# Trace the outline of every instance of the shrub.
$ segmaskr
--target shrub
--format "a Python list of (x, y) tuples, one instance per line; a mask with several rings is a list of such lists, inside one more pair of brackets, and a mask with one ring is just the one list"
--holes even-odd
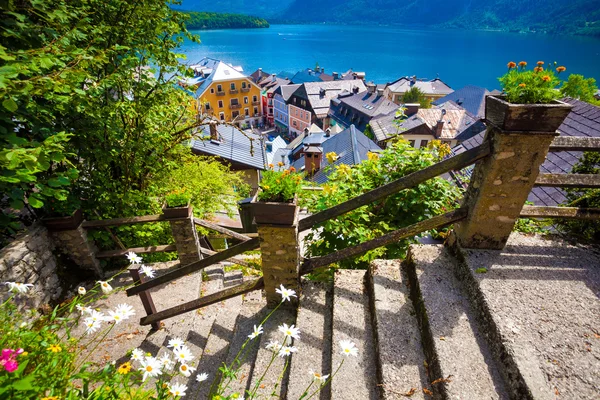
[[(300, 189), (303, 180), (301, 174), (295, 173), (295, 169), (293, 167), (283, 170), (274, 171), (274, 167), (271, 163), (268, 170), (264, 172), (259, 186), (261, 190), (258, 195), (258, 199), (261, 201), (270, 202), (291, 202)], [(279, 167), (284, 166), (280, 163)]]
[[(512, 61), (508, 63), (508, 72), (499, 78), (503, 91), (506, 95), (507, 99), (510, 103), (521, 104), (544, 104), (552, 102), (560, 97), (560, 93), (557, 89), (560, 83), (559, 78), (550, 67), (544, 69), (544, 61), (538, 61), (536, 67), (532, 70), (526, 70), (527, 62), (521, 61), (518, 65)], [(558, 74), (566, 70), (562, 65), (556, 68)]]
[(175, 190), (169, 193), (165, 197), (166, 202), (168, 207), (182, 207), (187, 206), (190, 201), (192, 197), (186, 188)]

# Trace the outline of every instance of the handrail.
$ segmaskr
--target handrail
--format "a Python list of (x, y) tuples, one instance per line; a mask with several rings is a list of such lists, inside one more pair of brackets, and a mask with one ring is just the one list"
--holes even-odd
[(220, 262), (249, 250), (253, 250), (259, 247), (260, 243), (258, 238), (254, 238), (231, 247), (206, 258), (192, 263), (165, 274), (157, 277), (139, 285), (126, 289), (127, 296), (132, 296), (149, 289), (171, 281), (200, 270), (218, 262)]
[(557, 187), (580, 188), (600, 188), (600, 175), (596, 174), (547, 174), (539, 174), (536, 180), (534, 186)]
[(303, 262), (300, 268), (300, 275), (304, 275), (313, 271), (317, 268), (331, 264), (339, 261), (389, 244), (405, 238), (410, 237), (429, 230), (439, 228), (461, 220), (466, 218), (468, 214), (468, 208), (460, 208), (450, 212), (430, 218), (412, 225), (397, 230), (360, 244), (337, 251), (324, 256), (307, 259)]
[(175, 245), (171, 244), (172, 245), (163, 245), (151, 246), (132, 248), (113, 250), (103, 251), (97, 253), (95, 258), (107, 258), (123, 256), (130, 252), (141, 254), (147, 253), (168, 252), (174, 252), (177, 250)]
[(194, 224), (213, 230), (231, 237), (235, 239), (243, 241), (247, 241), (251, 239), (251, 238), (245, 235), (236, 232), (213, 223), (194, 217)]
[(600, 220), (600, 208), (589, 208), (567, 207), (536, 206), (535, 206), (524, 206), (520, 214), (520, 218), (549, 218), (572, 219)]
[(150, 215), (130, 217), (119, 218), (100, 220), (83, 221), (82, 228), (87, 229), (101, 228), (111, 226), (115, 226), (135, 224), (141, 223), (160, 222), (183, 220), (187, 219), (187, 217), (181, 218), (168, 218), (162, 214)]
[(264, 279), (261, 277), (243, 283), (191, 301), (156, 313), (153, 313), (140, 319), (140, 325), (148, 325), (169, 318), (200, 308), (240, 295), (256, 290), (264, 288)]
[[(230, 262), (247, 267), (251, 267), (250, 263), (244, 260), (237, 257), (232, 257), (225, 260), (229, 262)], [(217, 254), (219, 252), (202, 247), (200, 247), (201, 253), (205, 255), (210, 256)]]
[(307, 217), (299, 221), (299, 231), (303, 231), (311, 228), (315, 225), (339, 216), (360, 207), (381, 199), (402, 190), (410, 188), (435, 177), (453, 170), (459, 170), (468, 166), (484, 158), (490, 154), (490, 144), (486, 141), (481, 145), (465, 152), (442, 161), (424, 169), (415, 172), (342, 203)]
[(600, 152), (600, 138), (586, 137), (558, 136), (552, 142), (549, 149), (550, 152), (569, 151), (593, 151)]

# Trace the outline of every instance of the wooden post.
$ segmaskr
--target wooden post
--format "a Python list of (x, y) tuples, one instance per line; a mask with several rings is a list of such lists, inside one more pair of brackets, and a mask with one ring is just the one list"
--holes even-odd
[[(149, 316), (157, 313), (153, 300), (149, 291), (144, 291), (139, 293), (139, 296), (148, 317)], [(129, 269), (129, 272), (133, 280), (134, 286), (144, 282), (144, 277), (143, 279), (139, 272), (139, 268), (135, 267)], [(157, 330), (160, 329), (160, 321), (156, 321), (151, 324), (153, 330)]]

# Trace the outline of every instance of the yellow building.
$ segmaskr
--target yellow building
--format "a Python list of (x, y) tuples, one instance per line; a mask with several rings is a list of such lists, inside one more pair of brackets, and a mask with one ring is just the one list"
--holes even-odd
[(220, 120), (229, 122), (234, 121), (238, 126), (245, 128), (256, 125), (262, 121), (261, 89), (245, 75), (241, 67), (232, 66), (221, 61), (205, 57), (200, 63), (191, 66), (196, 76), (182, 84), (194, 93), (198, 103), (198, 108), (201, 112), (213, 115)]

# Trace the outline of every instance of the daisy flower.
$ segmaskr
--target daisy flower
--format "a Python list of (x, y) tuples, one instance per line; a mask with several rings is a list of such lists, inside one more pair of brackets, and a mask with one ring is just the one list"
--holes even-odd
[(266, 349), (274, 351), (279, 351), (280, 347), (281, 347), (277, 340), (270, 340), (270, 342), (266, 345)]
[(105, 321), (109, 322), (113, 321), (117, 324), (126, 319), (123, 315), (116, 311), (109, 311), (108, 313), (109, 315), (105, 317)]
[(188, 347), (184, 345), (181, 345), (183, 346), (174, 349), (174, 353), (176, 357), (177, 361), (183, 363), (191, 361), (194, 357)]
[(174, 350), (184, 345), (184, 341), (181, 339), (177, 337), (173, 337), (175, 338), (169, 340), (167, 347), (172, 347)]
[(84, 323), (86, 327), (86, 332), (88, 335), (93, 333), (97, 331), (100, 327), (101, 326), (101, 322), (99, 320), (95, 320), (90, 317), (89, 317), (84, 320)]
[(124, 320), (135, 315), (135, 312), (132, 306), (124, 303), (117, 306), (115, 312), (120, 314)]
[(160, 360), (159, 360), (165, 371), (167, 370), (171, 370), (173, 367), (175, 363), (173, 360), (171, 360), (168, 354), (164, 354)]
[(248, 335), (248, 338), (253, 339), (257, 337), (258, 336), (263, 333), (263, 329), (262, 325), (259, 325), (258, 329), (255, 324), (254, 326), (254, 329), (252, 334)]
[(131, 264), (139, 264), (142, 262), (142, 258), (138, 256), (135, 252), (128, 252), (126, 255), (127, 259), (129, 260)]
[(33, 284), (26, 283), (28, 284), (13, 282), (4, 282), (5, 284), (9, 286), (9, 291), (16, 293), (27, 293), (30, 287), (33, 287)]
[(91, 310), (89, 313), (90, 315), (89, 319), (90, 318), (95, 321), (101, 321), (105, 320), (105, 318), (104, 314), (95, 310)]
[(113, 290), (112, 286), (107, 282), (109, 281), (97, 281), (98, 284), (100, 284), (102, 291), (104, 294), (108, 294)]
[(155, 272), (153, 268), (149, 266), (143, 265), (141, 265), (139, 269), (140, 273), (144, 274), (145, 275), (149, 278), (154, 278), (155, 276)]
[(284, 300), (291, 301), (290, 297), (297, 297), (294, 290), (288, 289), (286, 289), (281, 283), (280, 288), (276, 288), (276, 292), (278, 293), (282, 296), (282, 300)]
[(358, 354), (358, 350), (353, 342), (352, 342), (348, 340), (341, 340), (339, 343), (342, 349), (341, 353), (347, 356), (352, 355), (356, 357)]
[(207, 380), (208, 378), (208, 374), (204, 373), (199, 373), (196, 377), (196, 381), (199, 382), (203, 382)]
[(139, 348), (135, 348), (131, 353), (131, 360), (138, 361), (139, 361), (143, 360), (144, 356), (144, 352), (140, 349)]
[(181, 363), (179, 367), (179, 372), (186, 377), (188, 377), (197, 369), (184, 363)]
[(185, 396), (185, 391), (187, 390), (187, 386), (183, 384), (176, 383), (171, 385), (168, 392), (175, 396), (181, 396), (179, 397)]
[(161, 368), (161, 363), (156, 358), (152, 357), (147, 357), (144, 359), (140, 360), (141, 366), (138, 370), (143, 372), (143, 382), (149, 377), (154, 377), (159, 375), (162, 373)]
[(81, 312), (81, 314), (87, 313), (91, 314), (92, 313), (92, 309), (90, 307), (79, 305), (81, 304), (77, 304), (76, 307), (77, 310)]
[(285, 323), (278, 327), (279, 331), (283, 333), (286, 337), (294, 338), (299, 340), (299, 336), (300, 330), (293, 325), (289, 326)]
[(283, 346), (279, 351), (279, 356), (282, 357), (290, 356), (292, 353), (297, 352), (297, 348), (292, 346)]
[(84, 295), (87, 293), (86, 289), (84, 287), (80, 286), (78, 289), (78, 294), (83, 296)]
[(317, 382), (320, 384), (324, 384), (327, 380), (329, 377), (329, 375), (322, 375), (321, 373), (310, 370), (310, 374), (315, 382)]

